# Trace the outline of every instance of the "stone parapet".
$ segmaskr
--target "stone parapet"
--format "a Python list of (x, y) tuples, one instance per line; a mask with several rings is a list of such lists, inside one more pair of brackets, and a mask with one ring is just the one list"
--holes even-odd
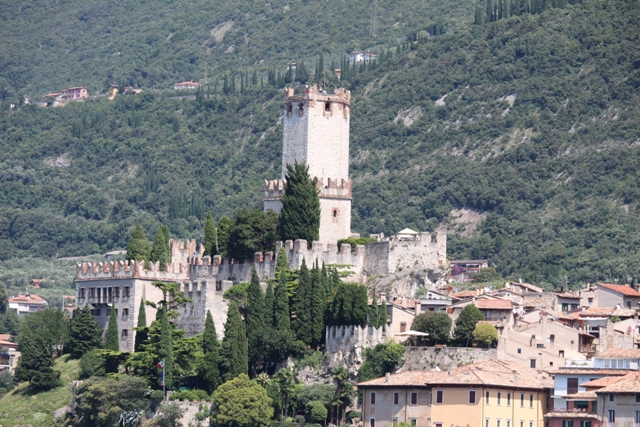
[(172, 281), (177, 281), (186, 280), (188, 271), (185, 265), (178, 263), (167, 264), (163, 272), (158, 262), (149, 264), (149, 269), (145, 269), (145, 262), (130, 261), (114, 261), (94, 263), (80, 263), (76, 265), (76, 281), (104, 280), (109, 279), (129, 279), (136, 278), (149, 280)]

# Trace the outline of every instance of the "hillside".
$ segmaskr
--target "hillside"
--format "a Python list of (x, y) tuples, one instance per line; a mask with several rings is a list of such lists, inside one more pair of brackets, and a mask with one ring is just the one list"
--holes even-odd
[[(407, 226), (422, 230), (449, 227), (449, 258), (489, 258), (502, 274), (554, 285), (591, 280), (625, 280), (628, 275), (640, 275), (638, 201), (640, 110), (640, 9), (638, 1), (596, 0), (532, 16), (524, 15), (482, 25), (458, 26), (455, 32), (424, 39), (382, 63), (378, 68), (355, 75), (347, 84), (353, 91), (351, 155), (354, 190), (353, 231), (391, 233)], [(274, 88), (253, 86), (242, 95), (213, 94), (205, 101), (177, 99), (151, 91), (110, 101), (102, 99), (47, 110), (29, 105), (11, 112), (5, 102), (0, 119), (2, 159), (0, 165), (0, 259), (31, 255), (52, 257), (82, 255), (123, 247), (132, 224), (142, 222), (151, 238), (160, 222), (170, 225), (173, 235), (201, 237), (202, 219), (208, 209), (217, 217), (261, 202), (261, 180), (279, 176), (282, 93)], [(475, 220), (472, 225), (455, 218), (462, 213)]]
[(268, 65), (277, 65), (283, 69), (288, 61), (306, 59), (314, 61), (319, 54), (333, 55), (338, 64), (344, 52), (390, 43), (394, 45), (411, 33), (438, 24), (452, 30), (473, 18), (474, 1), (466, 0), (455, 2), (408, 0), (380, 2), (375, 9), (370, 0), (334, 0), (329, 2), (314, 0), (237, 1), (177, 0), (170, 2), (159, 0), (128, 0), (119, 2), (70, 0), (57, 1), (41, 0), (26, 2), (11, 0), (0, 4), (0, 37), (3, 41), (0, 51), (0, 99), (26, 94), (36, 98), (66, 87), (84, 85), (93, 93), (113, 83), (125, 82), (136, 87), (149, 88), (169, 88), (175, 82), (188, 80), (219, 79), (223, 73), (242, 72), (248, 67), (264, 71)]

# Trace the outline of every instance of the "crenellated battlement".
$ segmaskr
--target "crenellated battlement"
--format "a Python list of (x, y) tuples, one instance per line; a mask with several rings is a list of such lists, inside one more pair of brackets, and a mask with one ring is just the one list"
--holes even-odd
[(154, 263), (149, 263), (149, 269), (145, 268), (145, 262), (132, 261), (127, 260), (125, 261), (114, 261), (94, 263), (78, 263), (76, 266), (76, 281), (102, 280), (115, 279), (133, 279), (160, 280), (167, 281), (186, 280), (188, 271), (186, 265), (179, 263), (166, 264), (163, 272), (158, 262)]
[(289, 87), (284, 89), (285, 93), (285, 104), (298, 101), (323, 101), (336, 102), (350, 106), (350, 91), (343, 88), (335, 88), (331, 90), (320, 85), (305, 85), (301, 92), (296, 93), (295, 88)]
[[(352, 180), (326, 178), (326, 179), (319, 177), (317, 184), (318, 194), (320, 198), (339, 199), (352, 199)], [(277, 201), (281, 199), (285, 192), (286, 186), (286, 181), (283, 179), (279, 179), (275, 180), (265, 180), (264, 185), (264, 201)]]
[(278, 179), (274, 180), (264, 180), (264, 200), (280, 200), (284, 194), (286, 186), (286, 181), (283, 179)]

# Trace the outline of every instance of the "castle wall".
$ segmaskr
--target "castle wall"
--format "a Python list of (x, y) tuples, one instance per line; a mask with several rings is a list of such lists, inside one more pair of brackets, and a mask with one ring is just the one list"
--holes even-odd
[(320, 206), (321, 212), (319, 233), (321, 241), (327, 243), (336, 243), (341, 239), (349, 237), (351, 232), (351, 199), (326, 198), (320, 197)]
[(388, 241), (381, 241), (379, 242), (373, 242), (365, 244), (366, 255), (367, 253), (364, 264), (364, 273), (370, 277), (376, 275), (383, 276), (389, 274), (389, 261), (388, 263), (390, 245)]
[(436, 233), (433, 235), (430, 233), (419, 233), (414, 240), (408, 241), (395, 238), (390, 241), (388, 262), (389, 268), (389, 275), (405, 268), (411, 268), (418, 265), (426, 267), (437, 268), (441, 265), (446, 265), (446, 233)]
[(387, 338), (386, 334), (381, 328), (365, 327), (361, 327), (358, 325), (329, 326), (325, 328), (325, 352), (328, 354), (351, 351), (355, 347), (367, 347), (365, 348), (375, 347), (377, 344), (386, 342)]

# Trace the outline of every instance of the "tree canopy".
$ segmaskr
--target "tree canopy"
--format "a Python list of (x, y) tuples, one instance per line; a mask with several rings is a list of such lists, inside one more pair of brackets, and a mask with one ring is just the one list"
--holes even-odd
[(219, 386), (213, 395), (213, 399), (216, 405), (216, 412), (212, 417), (214, 425), (222, 427), (266, 427), (273, 416), (273, 409), (271, 405), (271, 400), (268, 396), (266, 390), (254, 381), (250, 380), (246, 374), (241, 374)]

